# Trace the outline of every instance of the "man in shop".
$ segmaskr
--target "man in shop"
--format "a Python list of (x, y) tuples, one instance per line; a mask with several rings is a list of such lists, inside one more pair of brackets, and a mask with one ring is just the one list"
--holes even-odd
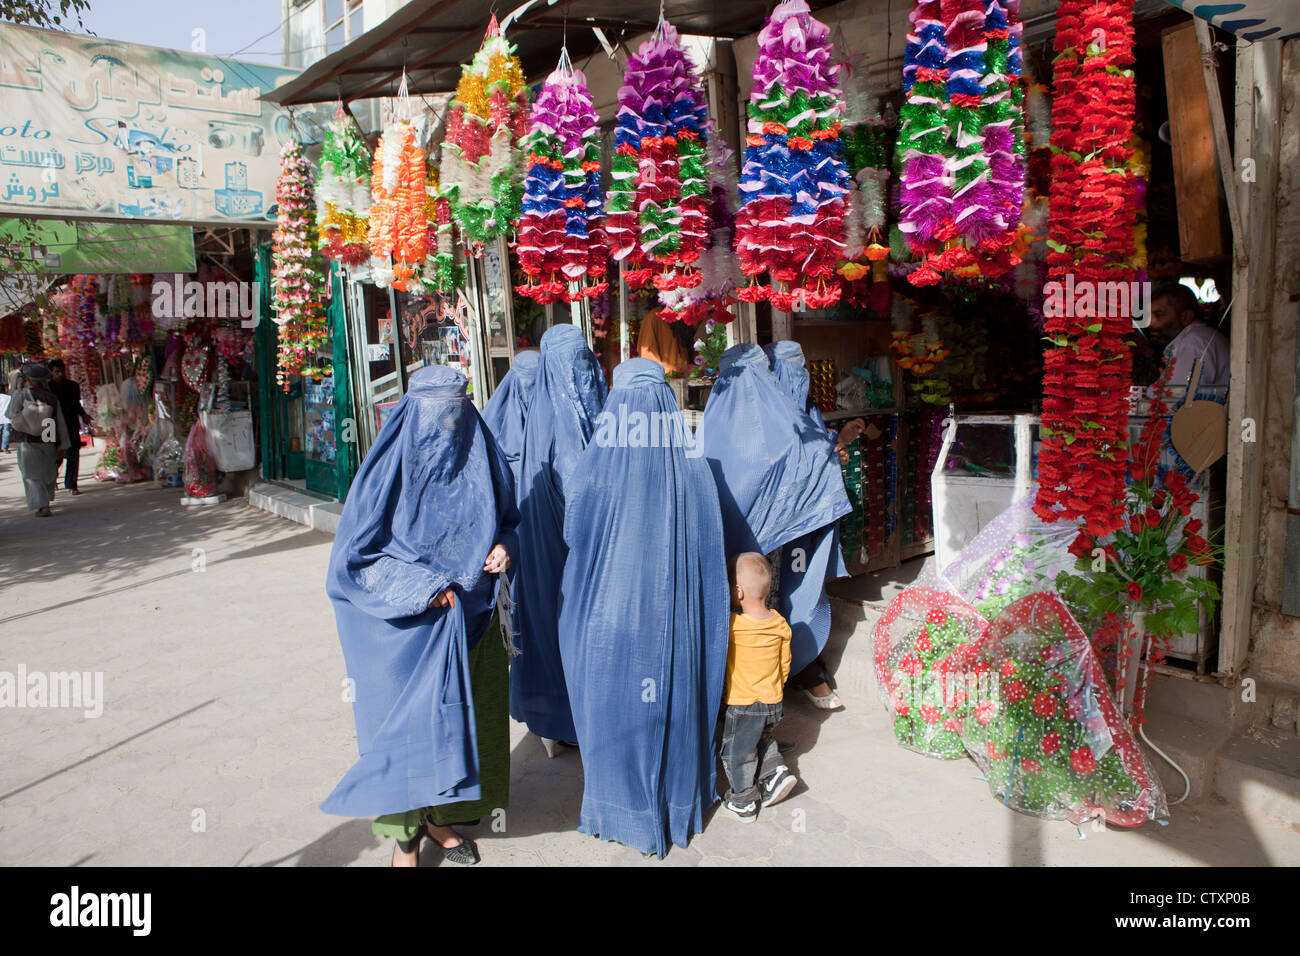
[(50, 389), (55, 395), (68, 428), (70, 444), (65, 455), (65, 466), (64, 487), (73, 495), (79, 495), (78, 482), (81, 445), (79, 423), (89, 424), (90, 418), (81, 403), (80, 384), (68, 377), (64, 360), (55, 358), (47, 364), (51, 374)]
[(1197, 319), (1197, 299), (1191, 289), (1184, 285), (1179, 284), (1159, 287), (1153, 296), (1149, 329), (1152, 340), (1164, 345), (1164, 362), (1171, 367), (1170, 386), (1184, 386), (1188, 384), (1198, 357), (1204, 359), (1199, 384), (1203, 386), (1225, 386), (1229, 384), (1230, 368), (1230, 353), (1227, 339), (1220, 332)]

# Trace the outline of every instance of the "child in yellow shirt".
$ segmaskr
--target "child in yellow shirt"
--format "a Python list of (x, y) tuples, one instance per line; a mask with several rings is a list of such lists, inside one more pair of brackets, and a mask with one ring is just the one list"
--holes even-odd
[(740, 607), (730, 616), (729, 647), (724, 691), (725, 715), (721, 757), (730, 785), (723, 806), (744, 823), (757, 819), (759, 803), (770, 806), (789, 796), (798, 781), (782, 762), (772, 731), (782, 716), (783, 687), (789, 675), (791, 628), (782, 616), (766, 606), (772, 576), (766, 557), (755, 552), (744, 552), (731, 560), (732, 607)]

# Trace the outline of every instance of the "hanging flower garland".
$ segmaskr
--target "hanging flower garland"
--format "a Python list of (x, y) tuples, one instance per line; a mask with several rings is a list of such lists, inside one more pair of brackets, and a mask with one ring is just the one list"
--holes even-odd
[(840, 78), (845, 106), (844, 127), (841, 134), (845, 143), (846, 163), (850, 176), (851, 199), (846, 219), (846, 242), (843, 260), (836, 269), (844, 282), (843, 298), (855, 307), (869, 307), (880, 316), (889, 316), (891, 300), (886, 261), (888, 257), (886, 209), (892, 134), (880, 112), (879, 101), (867, 88), (866, 75), (861, 63), (864, 54), (849, 54), (846, 39), (839, 33), (836, 43), (840, 50)]
[(322, 146), (319, 177), (316, 184), (317, 218), (320, 228), (320, 245), (323, 255), (349, 266), (361, 265), (369, 259), (370, 253), (367, 243), (369, 210), (371, 205), (371, 163), (369, 150), (354, 124), (346, 117), (340, 104), (334, 120), (327, 129)]
[(1020, 41), (1019, 0), (919, 0), (910, 15), (914, 27), (905, 50), (903, 130), (899, 145), (903, 177), (899, 226), (911, 254), (921, 260), (922, 266), (908, 274), (915, 285), (934, 285), (945, 271), (961, 276), (1002, 275), (1020, 262), (1012, 247), (1017, 239), (1023, 196), (1024, 170), (1023, 98)]
[(325, 278), (317, 255), (311, 169), (298, 142), (291, 141), (283, 148), (281, 173), (277, 186), (278, 219), (273, 236), (272, 305), (279, 328), (278, 383), (287, 389), (290, 377), (303, 372), (318, 349), (329, 340), (329, 332), (323, 301)]
[[(950, 215), (952, 191), (945, 177), (945, 153), (948, 142), (947, 107), (947, 53), (940, 0), (918, 0), (909, 16), (913, 30), (908, 34), (904, 54), (903, 87), (906, 99), (900, 110), (900, 133), (897, 148), (900, 171), (899, 230), (913, 255), (924, 256), (955, 234)], [(924, 264), (908, 276), (914, 284), (924, 285), (939, 282), (939, 272)]]
[(503, 37), (493, 14), (484, 41), (471, 62), (465, 65), (450, 108), (441, 169), (442, 194), (449, 199), (452, 217), (469, 243), (472, 254), (479, 255), (484, 245), (509, 232), (520, 217), (522, 153), (519, 145), (526, 133), (528, 117), (528, 90), (514, 46)]
[(559, 67), (547, 78), (532, 109), (531, 130), (527, 141), (528, 165), (517, 248), (520, 264), (529, 280), (516, 291), (540, 303), (571, 302), (600, 295), (609, 287), (601, 278), (607, 269), (608, 251), (603, 224), (603, 200), (600, 181), (600, 148), (598, 118), (583, 73), (572, 68), (565, 50)]
[(439, 164), (429, 157), (426, 187), (426, 216), (428, 227), (428, 254), (421, 274), (426, 293), (452, 294), (465, 285), (465, 265), (456, 261), (455, 252), (457, 232), (451, 218), (450, 202), (442, 193), (440, 186)]
[(706, 167), (710, 199), (708, 217), (712, 227), (708, 246), (701, 252), (695, 266), (701, 281), (697, 284), (658, 291), (658, 297), (662, 305), (658, 312), (662, 320), (697, 325), (706, 318), (722, 325), (728, 324), (735, 318), (730, 308), (736, 301), (736, 290), (745, 282), (732, 248), (734, 236), (734, 214), (732, 200), (738, 190), (733, 163), (735, 154), (709, 119), (706, 125), (707, 156)]
[[(1049, 279), (1063, 284), (1069, 275), (1077, 283), (1129, 282), (1132, 278), (1137, 206), (1129, 170), (1135, 101), (1132, 0), (1065, 0), (1058, 11), (1052, 141), (1051, 228), (1048, 257)], [(1044, 329), (1053, 346), (1045, 352), (1038, 494), (1034, 510), (1046, 521), (1078, 521), (1091, 536), (1100, 537), (1119, 529), (1124, 519), (1131, 356), (1124, 336), (1131, 328), (1130, 314), (1093, 316), (1094, 309), (1061, 308), (1046, 318)]]
[[(619, 93), (615, 147), (607, 205), (606, 227), (613, 259), (630, 267), (623, 277), (631, 289), (639, 289), (651, 282), (661, 292), (698, 286), (702, 280), (695, 267), (709, 239), (709, 187), (706, 167), (707, 113), (702, 88), (675, 28), (661, 18), (654, 34), (629, 58)], [(664, 320), (672, 321), (678, 316), (666, 298)]]
[(408, 290), (408, 284), (415, 280), (417, 288), (410, 290), (417, 295), (421, 290), (418, 277), (428, 255), (427, 186), (424, 152), (418, 143), (415, 129), (409, 118), (409, 107), (406, 103), (406, 82), (404, 77), (398, 98), (401, 102), (392, 121), (386, 125), (377, 145), (371, 172), (371, 207), (368, 234), (371, 256), (371, 273), (377, 286)]
[(986, 0), (985, 36), (987, 44), (985, 60), (986, 70), (983, 80), (984, 96), (981, 119), (984, 123), (984, 153), (988, 157), (990, 191), (996, 226), (995, 234), (982, 241), (981, 250), (987, 253), (997, 253), (1011, 245), (1020, 222), (1025, 196), (1026, 156), (1023, 69), (1021, 43), (1023, 26), (1019, 19), (1020, 0)]
[[(738, 293), (742, 300), (754, 302), (769, 298), (776, 309), (792, 312), (798, 303), (814, 308), (829, 306), (840, 299), (839, 283), (830, 281), (844, 253), (849, 179), (840, 132), (843, 107), (837, 79), (838, 67), (832, 63), (829, 29), (811, 16), (805, 0), (785, 0), (775, 8), (759, 35), (748, 114), (748, 135), (741, 180), (735, 244), (742, 270), (753, 282)], [(769, 272), (773, 285), (758, 285), (757, 276)]]

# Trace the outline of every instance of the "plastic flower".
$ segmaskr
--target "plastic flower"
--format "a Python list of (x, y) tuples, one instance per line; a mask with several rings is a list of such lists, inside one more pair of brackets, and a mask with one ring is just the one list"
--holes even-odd
[(1085, 746), (1074, 749), (1071, 754), (1071, 765), (1076, 772), (1083, 775), (1089, 774), (1099, 766), (1090, 749)]
[(1044, 718), (1052, 717), (1057, 711), (1058, 707), (1056, 699), (1053, 695), (1045, 693), (1039, 693), (1034, 697), (1033, 709), (1034, 713)]
[(1127, 593), (1130, 600), (1134, 602), (1140, 602), (1143, 597), (1143, 588), (1138, 582), (1129, 582), (1127, 586)]

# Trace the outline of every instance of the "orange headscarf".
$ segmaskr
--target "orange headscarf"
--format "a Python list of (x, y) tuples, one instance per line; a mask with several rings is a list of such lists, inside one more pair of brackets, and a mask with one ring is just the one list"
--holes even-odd
[(660, 317), (656, 311), (650, 311), (641, 322), (638, 343), (638, 353), (640, 357), (655, 361), (662, 365), (666, 372), (684, 372), (688, 365), (687, 358), (672, 331)]

